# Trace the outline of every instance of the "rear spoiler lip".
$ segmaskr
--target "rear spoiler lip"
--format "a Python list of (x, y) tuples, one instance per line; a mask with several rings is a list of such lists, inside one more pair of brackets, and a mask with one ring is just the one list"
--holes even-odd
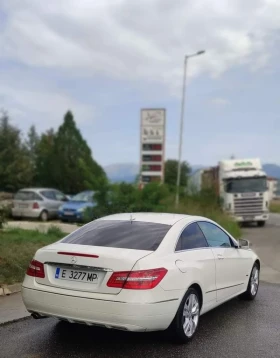
[(57, 254), (62, 255), (75, 256), (84, 257), (95, 258), (99, 258), (99, 256), (95, 254), (90, 254), (82, 253), (74, 252), (58, 251)]

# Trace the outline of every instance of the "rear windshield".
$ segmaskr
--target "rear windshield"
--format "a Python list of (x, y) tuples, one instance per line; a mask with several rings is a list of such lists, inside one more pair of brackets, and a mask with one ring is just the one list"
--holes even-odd
[(94, 221), (69, 235), (60, 242), (64, 243), (95, 246), (142, 250), (155, 251), (162, 241), (164, 237), (171, 227), (170, 225), (146, 222), (107, 220), (101, 220), (99, 221)]
[(27, 200), (25, 201), (32, 200), (42, 200), (42, 199), (39, 195), (34, 192), (30, 191), (21, 191), (17, 192), (14, 198), (16, 200)]

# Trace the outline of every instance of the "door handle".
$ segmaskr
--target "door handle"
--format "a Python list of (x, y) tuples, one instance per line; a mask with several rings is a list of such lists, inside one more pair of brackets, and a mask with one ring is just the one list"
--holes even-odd
[(217, 254), (217, 256), (219, 260), (224, 259), (224, 256), (221, 254)]

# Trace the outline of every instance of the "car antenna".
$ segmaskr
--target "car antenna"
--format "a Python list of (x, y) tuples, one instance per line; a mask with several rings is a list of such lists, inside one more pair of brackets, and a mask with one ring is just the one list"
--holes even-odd
[(136, 219), (132, 217), (132, 214), (130, 214), (130, 221), (132, 225), (132, 221), (134, 221)]

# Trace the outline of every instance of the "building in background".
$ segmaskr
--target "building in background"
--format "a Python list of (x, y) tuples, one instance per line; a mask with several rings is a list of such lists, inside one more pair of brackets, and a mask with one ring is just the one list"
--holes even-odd
[(141, 120), (140, 143), (140, 177), (139, 179), (140, 183), (139, 187), (142, 188), (146, 184), (154, 181), (164, 183), (165, 144), (165, 135), (166, 113), (166, 109), (141, 109)]
[(279, 179), (271, 177), (267, 177), (269, 192), (269, 201), (271, 201), (279, 197)]

